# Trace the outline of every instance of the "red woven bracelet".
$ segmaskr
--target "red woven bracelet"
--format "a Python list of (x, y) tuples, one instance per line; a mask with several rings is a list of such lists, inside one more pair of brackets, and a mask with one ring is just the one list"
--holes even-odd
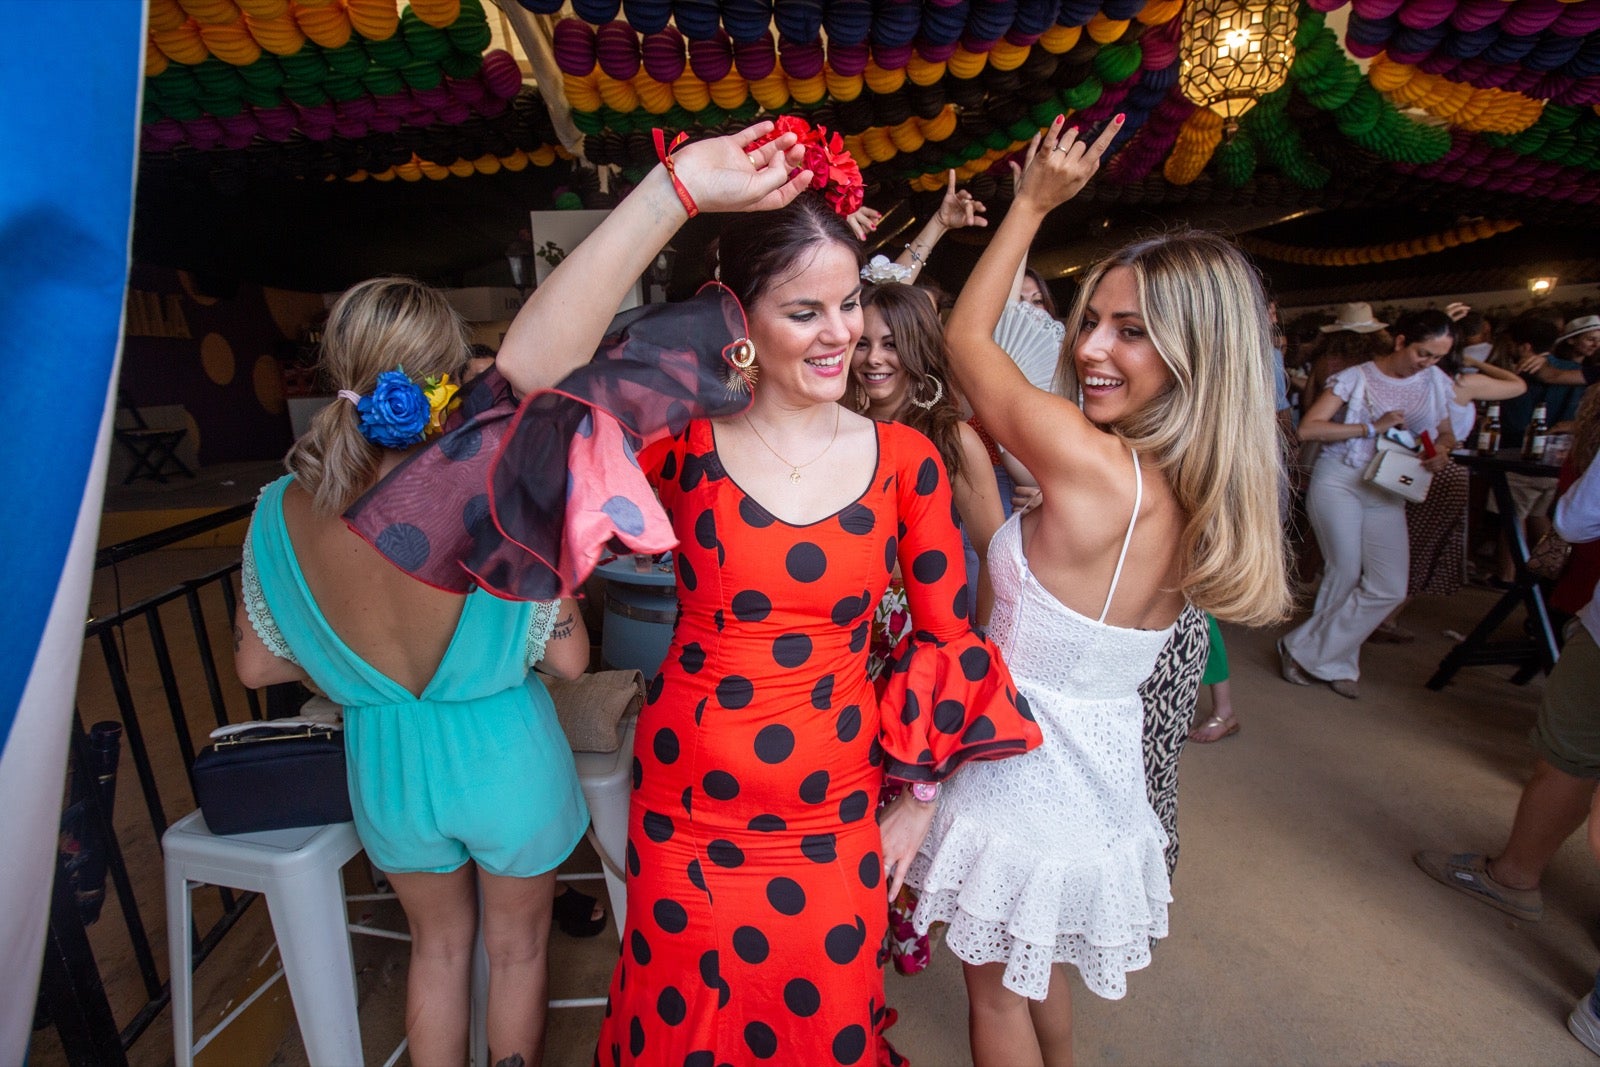
[(688, 134), (681, 132), (673, 139), (670, 145), (666, 144), (663, 130), (657, 127), (653, 132), (656, 151), (672, 182), (674, 190), (690, 218), (695, 217), (699, 212), (699, 208), (682, 182), (676, 174), (674, 162), (670, 154), (688, 140)]

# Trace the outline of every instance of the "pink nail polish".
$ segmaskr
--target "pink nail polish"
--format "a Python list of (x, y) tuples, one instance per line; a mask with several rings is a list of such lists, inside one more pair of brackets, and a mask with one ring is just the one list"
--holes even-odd
[(1114, 117), (1114, 121), (1118, 123), (1122, 123), (1125, 119), (1125, 113), (1119, 113)]

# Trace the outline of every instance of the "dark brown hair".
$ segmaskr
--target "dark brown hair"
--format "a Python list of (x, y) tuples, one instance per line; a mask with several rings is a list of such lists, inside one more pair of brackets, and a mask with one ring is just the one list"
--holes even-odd
[(808, 190), (782, 209), (741, 214), (725, 225), (715, 249), (719, 281), (732, 290), (748, 310), (764, 292), (790, 275), (808, 251), (826, 242), (837, 242), (849, 248), (860, 266), (862, 246), (843, 219), (833, 211), (821, 194)]
[(1040, 306), (1053, 318), (1060, 317), (1052, 293), (1042, 276), (1032, 268), (1026, 268), (1024, 273), (1026, 277), (1034, 281), (1041, 295), (1041, 301)]
[[(898, 282), (865, 286), (862, 299), (863, 307), (878, 310), (893, 338), (899, 363), (910, 383), (895, 421), (912, 427), (931, 439), (939, 452), (952, 482), (959, 477), (963, 468), (959, 426), (963, 420), (952, 390), (953, 380), (948, 368), (948, 351), (941, 323), (924, 289)], [(941, 383), (942, 396), (929, 410), (910, 402), (913, 396), (924, 399), (934, 394), (930, 375)]]

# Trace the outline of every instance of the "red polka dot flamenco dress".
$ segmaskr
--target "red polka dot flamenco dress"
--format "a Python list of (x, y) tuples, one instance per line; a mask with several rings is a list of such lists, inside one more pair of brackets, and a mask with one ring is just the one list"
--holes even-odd
[[(888, 1018), (878, 957), (888, 906), (874, 807), (884, 780), (940, 781), (968, 759), (998, 759), (1036, 748), (1042, 736), (995, 650), (967, 628), (963, 554), (947, 479), (932, 443), (906, 426), (877, 423), (878, 460), (872, 480), (851, 505), (818, 522), (797, 526), (777, 519), (726, 475), (716, 454), (710, 417), (732, 417), (749, 404), (722, 385), (729, 353), (747, 333), (741, 307), (727, 290), (710, 285), (691, 301), (636, 309), (617, 316), (592, 361), (552, 388), (517, 401), (493, 370), (468, 385), (442, 436), (420, 449), (344, 514), (350, 526), (418, 580), (460, 593), (479, 587), (512, 599), (547, 599), (579, 590), (605, 548), (652, 552), (675, 547), (680, 613), (672, 644), (638, 722), (627, 852), (628, 902), (624, 938), (597, 1047), (597, 1063), (711, 1067), (725, 1064), (864, 1065), (901, 1063), (881, 1035)], [(915, 629), (895, 652), (876, 692), (866, 673), (873, 615), (898, 560)]]
[[(874, 809), (884, 773), (927, 780), (943, 777), (962, 760), (1014, 754), (1037, 743), (1038, 734), (997, 656), (966, 627), (963, 558), (944, 472), (928, 439), (898, 424), (877, 424), (879, 459), (872, 482), (856, 501), (827, 519), (799, 527), (777, 519), (726, 475), (715, 452), (711, 423), (696, 420), (682, 435), (659, 442), (639, 457), (681, 540), (676, 554), (680, 614), (670, 651), (650, 690), (637, 733), (628, 849), (628, 916), (597, 1055), (599, 1064), (866, 1064), (899, 1062), (879, 1035), (887, 1014), (877, 953), (886, 929), (886, 890)], [(882, 706), (865, 672), (872, 617), (899, 559), (918, 632), (894, 662)]]

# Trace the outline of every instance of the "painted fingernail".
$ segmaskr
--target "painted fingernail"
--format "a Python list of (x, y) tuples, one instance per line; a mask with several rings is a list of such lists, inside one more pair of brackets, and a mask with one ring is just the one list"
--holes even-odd
[(1117, 123), (1122, 123), (1125, 119), (1125, 113), (1119, 113), (1115, 115), (1113, 121)]
[(1054, 121), (1053, 125), (1056, 124), (1060, 124), (1065, 122), (1065, 116), (1062, 114), (1058, 114)]

